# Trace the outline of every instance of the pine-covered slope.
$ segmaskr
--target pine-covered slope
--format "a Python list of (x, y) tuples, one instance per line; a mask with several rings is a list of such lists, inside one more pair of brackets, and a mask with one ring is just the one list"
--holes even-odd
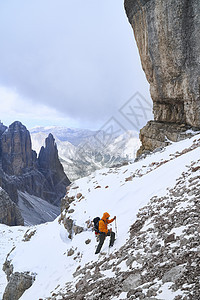
[[(62, 202), (62, 213), (58, 219), (53, 222), (30, 228), (23, 242), (17, 241), (17, 247), (8, 255), (6, 266), (14, 265), (12, 273), (9, 281), (16, 280), (15, 272), (21, 277), (26, 271), (33, 279), (33, 285), (21, 296), (20, 300), (49, 299), (108, 299), (112, 300), (123, 299), (158, 299), (162, 300), (183, 299), (198, 299), (200, 292), (199, 280), (200, 240), (200, 215), (199, 211), (200, 191), (200, 161), (199, 157), (200, 139), (200, 134), (192, 138), (176, 143), (133, 164), (119, 168), (113, 168), (97, 171), (88, 177), (78, 180), (71, 186)], [(117, 239), (114, 246), (108, 255), (108, 237), (104, 244), (100, 255), (94, 255), (96, 243), (91, 226), (92, 219), (96, 216), (101, 216), (107, 210), (111, 216), (117, 215)], [(5, 292), (9, 293), (9, 283)], [(116, 231), (115, 224), (111, 227)], [(5, 242), (6, 236), (2, 235)]]

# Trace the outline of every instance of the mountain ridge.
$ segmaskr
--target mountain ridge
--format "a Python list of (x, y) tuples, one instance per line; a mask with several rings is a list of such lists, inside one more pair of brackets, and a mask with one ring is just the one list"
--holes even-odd
[[(78, 136), (74, 136), (75, 142), (74, 144), (70, 143), (70, 139), (65, 134), (67, 128), (61, 127), (56, 127), (45, 129), (40, 129), (42, 127), (30, 130), (33, 144), (33, 148), (37, 153), (42, 145), (44, 145), (44, 140), (46, 136), (50, 131), (54, 134), (58, 148), (59, 156), (66, 172), (71, 181), (77, 180), (82, 177), (87, 176), (96, 170), (107, 167), (111, 167), (118, 164), (128, 163), (134, 160), (137, 151), (140, 145), (138, 133), (134, 131), (128, 131), (121, 135), (112, 137), (107, 143), (106, 146), (100, 142), (103, 138), (103, 132), (98, 131), (98, 138), (100, 137), (100, 141), (97, 139), (97, 131), (90, 131), (90, 136), (86, 135), (82, 139), (79, 135), (86, 130), (75, 129)], [(62, 137), (62, 141), (56, 134), (57, 130)]]
[(52, 135), (49, 135), (46, 139), (46, 146), (42, 148), (38, 157), (35, 151), (32, 150), (31, 138), (29, 132), (21, 122), (16, 121), (7, 128), (1, 124), (1, 129), (2, 127), (0, 138), (0, 180), (1, 186), (9, 195), (12, 201), (18, 205), (18, 191), (25, 192), (38, 197), (57, 206), (60, 204), (60, 200), (66, 192), (66, 188), (70, 183), (70, 182), (65, 173), (58, 157), (58, 153), (55, 141)]

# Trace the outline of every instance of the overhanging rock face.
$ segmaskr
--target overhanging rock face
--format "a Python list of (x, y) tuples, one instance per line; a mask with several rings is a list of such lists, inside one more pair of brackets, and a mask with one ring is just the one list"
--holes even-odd
[(125, 0), (125, 7), (128, 18), (132, 26), (139, 51), (143, 69), (150, 84), (150, 90), (153, 103), (154, 123), (168, 123), (169, 128), (171, 123), (188, 125), (194, 128), (200, 128), (200, 26), (200, 1), (198, 0), (134, 0)]

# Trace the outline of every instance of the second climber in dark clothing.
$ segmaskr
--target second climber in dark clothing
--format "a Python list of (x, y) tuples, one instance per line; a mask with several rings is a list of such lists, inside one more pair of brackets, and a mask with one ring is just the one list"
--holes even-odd
[(95, 254), (98, 254), (100, 252), (103, 245), (104, 241), (106, 237), (106, 236), (110, 236), (110, 240), (109, 247), (112, 247), (114, 243), (115, 239), (115, 233), (110, 230), (108, 230), (107, 225), (113, 222), (116, 218), (116, 215), (113, 219), (109, 220), (110, 215), (106, 212), (103, 215), (102, 219), (99, 222), (99, 233), (100, 231), (99, 243), (96, 250)]

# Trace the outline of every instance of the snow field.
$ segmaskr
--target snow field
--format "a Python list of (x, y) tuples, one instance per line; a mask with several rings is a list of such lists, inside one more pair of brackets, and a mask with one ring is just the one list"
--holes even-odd
[(5, 287), (7, 283), (6, 275), (2, 269), (4, 263), (8, 254), (13, 248), (17, 246), (17, 244), (21, 243), (23, 237), (25, 232), (27, 231), (27, 228), (21, 226), (15, 227), (9, 227), (5, 225), (1, 224), (0, 225), (0, 299), (2, 300)]
[[(75, 196), (75, 201), (70, 205), (70, 209), (74, 209), (74, 212), (65, 216), (73, 219), (75, 224), (84, 228), (84, 230), (81, 234), (73, 235), (72, 241), (68, 237), (68, 233), (62, 223), (58, 224), (58, 218), (53, 222), (40, 225), (35, 227), (37, 231), (28, 242), (19, 242), (23, 233), (20, 233), (17, 228), (12, 228), (12, 235), (14, 240), (17, 245), (16, 249), (10, 254), (9, 258), (14, 266), (14, 272), (28, 272), (36, 274), (36, 279), (31, 288), (26, 291), (19, 300), (33, 300), (50, 296), (53, 291), (59, 289), (64, 290), (67, 282), (73, 281), (75, 289), (76, 279), (72, 276), (78, 266), (83, 266), (88, 263), (101, 259), (101, 255), (94, 255), (96, 243), (94, 234), (90, 228), (88, 228), (86, 222), (97, 216), (101, 217), (106, 210), (112, 216), (117, 215), (117, 238), (114, 249), (118, 249), (125, 244), (129, 236), (129, 229), (136, 219), (137, 212), (149, 202), (150, 198), (155, 195), (159, 197), (164, 196), (169, 188), (173, 187), (176, 183), (176, 179), (187, 169), (186, 165), (199, 159), (199, 148), (194, 149), (177, 157), (177, 153), (185, 149), (191, 147), (194, 141), (200, 138), (200, 134), (194, 137), (178, 143), (174, 143), (163, 150), (133, 164), (119, 168), (105, 169), (98, 171), (87, 177), (78, 180), (72, 185), (68, 195), (70, 197)], [(167, 300), (172, 299), (167, 284), (166, 284), (160, 295)], [(103, 244), (102, 252), (108, 253), (108, 237)], [(75, 253), (71, 256), (67, 256), (67, 253), (72, 248)], [(77, 193), (81, 193), (85, 198), (77, 199), (76, 197)], [(105, 272), (105, 276), (109, 277), (115, 275), (111, 272)], [(1, 258), (1, 266), (5, 257), (5, 252), (10, 249), (5, 249), (4, 254)], [(121, 268), (125, 271), (127, 266), (122, 263)], [(6, 286), (6, 281), (2, 281), (2, 288)], [(115, 224), (113, 221), (112, 226), (113, 231), (115, 231)], [(92, 241), (88, 244), (84, 243), (88, 239)], [(131, 176), (130, 182), (125, 180)], [(125, 297), (125, 293), (119, 297)]]

